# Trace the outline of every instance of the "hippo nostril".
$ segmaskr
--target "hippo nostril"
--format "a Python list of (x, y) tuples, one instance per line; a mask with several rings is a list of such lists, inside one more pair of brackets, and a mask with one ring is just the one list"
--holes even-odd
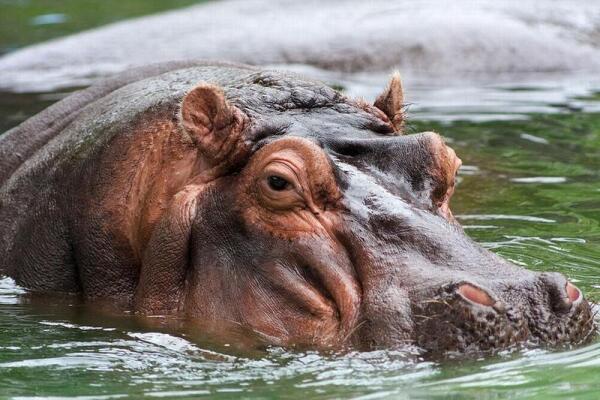
[(550, 305), (555, 312), (566, 313), (573, 309), (573, 305), (579, 303), (583, 297), (581, 291), (574, 285), (566, 280), (564, 276), (557, 274), (546, 273), (541, 275), (542, 281), (548, 291)]
[(496, 303), (486, 292), (479, 288), (471, 284), (466, 283), (459, 286), (457, 291), (462, 297), (474, 303), (486, 306), (492, 307)]
[(576, 286), (569, 282), (567, 282), (566, 286), (566, 290), (567, 296), (570, 302), (573, 303), (577, 302), (580, 298), (581, 296), (581, 292)]

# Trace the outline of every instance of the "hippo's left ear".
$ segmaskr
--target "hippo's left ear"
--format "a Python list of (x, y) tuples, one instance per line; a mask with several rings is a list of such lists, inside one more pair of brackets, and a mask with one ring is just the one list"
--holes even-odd
[(227, 167), (237, 163), (245, 156), (248, 149), (244, 142), (243, 135), (244, 128), (248, 119), (245, 114), (236, 107), (228, 103), (221, 88), (210, 84), (200, 84), (190, 91), (184, 98), (181, 105), (181, 125), (189, 134), (207, 163), (212, 167)]
[(401, 132), (403, 128), (405, 119), (404, 110), (403, 91), (399, 72), (395, 72), (392, 77), (387, 87), (383, 93), (378, 96), (374, 104), (374, 106), (381, 110), (389, 119), (392, 125), (397, 132)]

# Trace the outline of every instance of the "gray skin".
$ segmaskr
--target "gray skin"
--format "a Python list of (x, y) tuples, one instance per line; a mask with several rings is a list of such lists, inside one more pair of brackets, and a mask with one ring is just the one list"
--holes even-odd
[[(72, 95), (0, 137), (0, 271), (32, 290), (49, 293), (80, 293), (88, 302), (112, 301), (137, 313), (182, 317), (196, 327), (222, 335), (236, 325), (256, 334), (261, 343), (315, 347), (395, 348), (415, 344), (431, 355), (496, 350), (524, 343), (557, 344), (585, 342), (595, 331), (590, 305), (561, 274), (532, 272), (507, 262), (470, 240), (453, 218), (446, 205), (452, 192), (457, 163), (443, 163), (455, 156), (434, 133), (399, 136), (398, 102), (389, 89), (376, 107), (349, 98), (322, 84), (294, 75), (223, 63), (188, 62), (164, 64), (137, 69)], [(289, 148), (297, 150), (307, 186), (301, 192), (302, 201), (291, 208), (265, 208), (254, 185), (264, 157)], [(217, 142), (232, 139), (233, 147)]]

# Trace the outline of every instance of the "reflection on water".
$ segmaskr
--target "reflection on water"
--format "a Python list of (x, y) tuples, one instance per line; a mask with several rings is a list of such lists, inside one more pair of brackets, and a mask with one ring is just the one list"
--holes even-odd
[[(594, 398), (600, 389), (600, 342), (583, 347), (557, 350), (534, 349), (503, 353), (492, 358), (446, 362), (421, 362), (416, 350), (355, 353), (341, 355), (289, 351), (278, 347), (248, 355), (183, 335), (177, 336), (143, 326), (130, 315), (106, 316), (72, 298), (41, 300), (26, 294), (9, 279), (0, 279), (0, 398), (83, 399), (203, 397), (234, 398), (241, 396), (257, 398), (516, 398)], [(453, 206), (456, 215), (471, 236), (488, 248), (527, 268), (562, 272), (583, 289), (587, 296), (600, 301), (600, 115), (592, 113), (600, 104), (591, 98), (574, 98), (594, 91), (591, 87), (580, 91), (568, 89), (559, 82), (553, 86), (509, 88), (499, 85), (471, 92), (472, 98), (459, 88), (454, 90), (418, 88), (408, 95), (420, 99), (413, 108), (409, 131), (434, 130), (442, 132), (464, 161)], [(58, 94), (34, 95), (0, 95), (0, 131), (9, 128), (62, 96)], [(345, 83), (347, 92), (371, 96), (381, 85)], [(504, 115), (511, 120), (487, 121)], [(578, 103), (586, 112), (572, 111)], [(541, 111), (546, 114), (528, 115), (530, 111)], [(495, 102), (482, 101), (484, 97), (495, 98)]]

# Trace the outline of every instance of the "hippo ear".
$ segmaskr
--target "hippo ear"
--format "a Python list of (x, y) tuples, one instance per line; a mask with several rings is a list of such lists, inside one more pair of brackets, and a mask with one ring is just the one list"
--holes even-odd
[(242, 135), (248, 118), (239, 109), (228, 103), (222, 90), (218, 86), (207, 84), (200, 84), (193, 89), (184, 97), (181, 107), (181, 125), (190, 135), (193, 141), (198, 147), (200, 152), (211, 166), (230, 166), (240, 160), (247, 150)]
[(381, 110), (389, 119), (392, 125), (396, 131), (401, 132), (404, 125), (405, 117), (404, 112), (403, 93), (401, 81), (399, 72), (395, 72), (392, 77), (387, 87), (383, 93), (378, 96), (374, 104), (374, 106)]

